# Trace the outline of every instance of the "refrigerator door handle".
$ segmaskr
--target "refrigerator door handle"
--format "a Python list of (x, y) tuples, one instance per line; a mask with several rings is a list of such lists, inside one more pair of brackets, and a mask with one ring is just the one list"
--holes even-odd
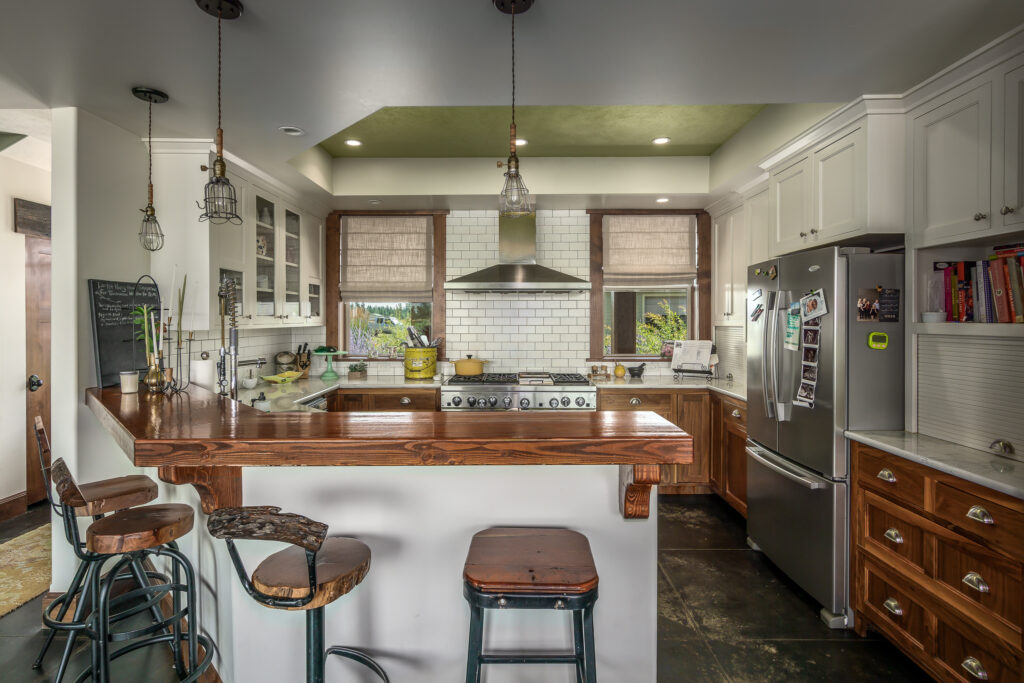
[(769, 395), (768, 366), (774, 363), (773, 347), (769, 345), (769, 330), (773, 330), (775, 318), (775, 308), (776, 292), (768, 292), (768, 310), (762, 328), (762, 342), (761, 381), (766, 418), (773, 418), (775, 413), (774, 406), (775, 396)]
[(811, 490), (824, 489), (827, 484), (822, 480), (813, 479), (800, 474), (789, 469), (771, 459), (767, 456), (748, 446), (745, 450), (748, 455), (759, 463), (778, 474), (802, 486)]

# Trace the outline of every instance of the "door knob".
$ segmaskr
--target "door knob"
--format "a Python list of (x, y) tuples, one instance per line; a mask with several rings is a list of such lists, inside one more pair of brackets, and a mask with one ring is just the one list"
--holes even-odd
[(33, 374), (28, 379), (27, 386), (29, 391), (34, 392), (43, 386), (43, 382), (37, 375)]

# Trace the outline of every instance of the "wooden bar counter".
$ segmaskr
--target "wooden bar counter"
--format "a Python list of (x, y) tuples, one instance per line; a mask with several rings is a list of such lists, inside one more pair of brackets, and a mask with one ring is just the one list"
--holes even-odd
[(200, 493), (204, 511), (241, 504), (241, 468), (276, 466), (429, 466), (452, 465), (620, 465), (620, 509), (625, 517), (647, 517), (650, 487), (659, 482), (659, 465), (692, 463), (692, 437), (654, 412), (532, 412), (306, 413), (265, 413), (193, 386), (180, 395), (122, 394), (118, 388), (89, 388), (85, 402), (137, 467), (158, 467), (160, 479), (174, 484), (193, 484)]

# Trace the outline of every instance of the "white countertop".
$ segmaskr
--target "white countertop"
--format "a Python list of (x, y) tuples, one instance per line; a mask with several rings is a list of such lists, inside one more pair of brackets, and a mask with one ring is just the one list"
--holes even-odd
[(1024, 463), (989, 452), (967, 447), (924, 435), (900, 431), (845, 431), (846, 437), (895, 455), (961, 478), (1020, 499), (1024, 499)]
[(744, 383), (735, 380), (715, 379), (710, 382), (702, 378), (688, 378), (677, 380), (670, 375), (654, 375), (638, 379), (630, 378), (613, 378), (608, 381), (594, 383), (600, 390), (613, 389), (625, 390), (634, 389), (709, 389), (738, 400), (746, 401), (746, 387)]

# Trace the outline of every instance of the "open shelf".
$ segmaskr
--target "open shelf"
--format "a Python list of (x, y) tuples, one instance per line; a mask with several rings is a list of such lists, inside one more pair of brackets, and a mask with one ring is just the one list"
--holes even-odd
[(257, 292), (266, 293), (273, 293), (274, 290), (271, 288), (263, 288), (257, 287), (256, 290)]
[(1024, 338), (1024, 324), (1014, 323), (970, 323), (944, 322), (942, 323), (911, 323), (909, 332), (916, 334), (948, 335), (978, 336)]
[(265, 223), (261, 221), (257, 220), (256, 223), (257, 227), (269, 231), (274, 231), (275, 227), (271, 224)]
[(273, 257), (266, 256), (257, 254), (256, 257), (259, 261), (260, 260), (268, 262), (273, 263), (274, 259)]

